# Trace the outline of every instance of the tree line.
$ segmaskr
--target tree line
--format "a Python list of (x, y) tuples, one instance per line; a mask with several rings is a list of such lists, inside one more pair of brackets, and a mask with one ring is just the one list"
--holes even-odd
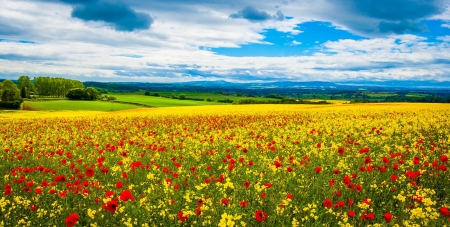
[(55, 77), (57, 78), (49, 77), (35, 77), (34, 80), (35, 87), (35, 91), (39, 96), (56, 97), (66, 97), (66, 95), (70, 89), (79, 88), (84, 88), (84, 84), (80, 81), (63, 78), (61, 78)]
[(0, 107), (18, 109), (25, 98), (30, 98), (38, 96), (41, 97), (51, 97), (75, 99), (76, 100), (95, 100), (100, 98), (102, 94), (92, 87), (85, 88), (82, 82), (80, 81), (70, 79), (55, 77), (36, 77), (32, 80), (27, 76), (22, 75), (17, 79), (17, 84), (10, 80), (4, 80), (0, 85), (1, 102)]

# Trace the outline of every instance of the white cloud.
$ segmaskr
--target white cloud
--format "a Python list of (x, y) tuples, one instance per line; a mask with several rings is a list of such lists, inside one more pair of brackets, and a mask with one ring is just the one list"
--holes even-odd
[(292, 43), (289, 44), (293, 46), (300, 45), (303, 43), (295, 40), (293, 40)]
[(450, 43), (450, 35), (445, 35), (447, 36), (441, 36), (436, 38), (437, 40), (441, 40), (441, 41)]
[[(353, 14), (348, 15), (336, 10), (327, 0), (309, 1), (296, 1), (287, 5), (280, 5), (276, 9), (271, 1), (212, 1), (190, 3), (186, 2), (170, 5), (161, 2), (129, 1), (137, 10), (147, 12), (155, 19), (149, 30), (134, 32), (118, 32), (98, 22), (86, 22), (70, 17), (72, 6), (53, 1), (48, 2), (0, 0), (0, 24), (13, 24), (22, 33), (8, 36), (8, 40), (33, 40), (37, 44), (28, 44), (17, 42), (0, 42), (0, 71), (8, 75), (51, 75), (68, 76), (85, 80), (122, 80), (171, 82), (192, 80), (225, 79), (237, 81), (248, 79), (283, 79), (288, 77), (293, 80), (339, 80), (365, 78), (383, 79), (436, 78), (444, 78), (450, 81), (450, 69), (434, 62), (438, 59), (450, 59), (450, 49), (448, 36), (439, 38), (446, 43), (427, 43), (425, 38), (413, 35), (388, 36), (356, 41), (352, 40), (341, 40), (333, 42), (325, 42), (318, 53), (306, 56), (278, 57), (234, 57), (218, 55), (210, 50), (215, 47), (230, 47), (237, 48), (244, 44), (257, 43), (269, 45), (261, 34), (264, 30), (273, 29), (294, 35), (302, 32), (296, 27), (300, 23), (313, 20), (330, 21), (341, 29), (357, 29), (366, 23), (377, 22), (375, 19)], [(260, 23), (230, 19), (228, 15), (241, 9), (247, 5), (254, 5), (272, 15), (281, 10), (284, 14), (295, 18), (281, 21), (272, 20)], [(293, 40), (291, 45), (303, 44), (301, 39)], [(141, 56), (140, 58), (124, 57), (124, 55)]]

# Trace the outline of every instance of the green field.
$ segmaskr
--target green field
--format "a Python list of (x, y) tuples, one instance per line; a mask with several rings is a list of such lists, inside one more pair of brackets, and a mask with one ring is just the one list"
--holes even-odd
[[(136, 103), (142, 104), (155, 107), (189, 106), (218, 105), (230, 105), (230, 103), (221, 103), (216, 101), (218, 100), (229, 99), (234, 101), (246, 98), (247, 97), (224, 96), (224, 95), (208, 93), (189, 93), (184, 93), (190, 98), (212, 98), (214, 102), (187, 100), (171, 99), (162, 97), (146, 96), (140, 93), (122, 94), (118, 93), (112, 94), (107, 94), (117, 98), (117, 101)], [(62, 100), (54, 100), (48, 101), (28, 101), (24, 102), (24, 110), (80, 110), (105, 111), (112, 111), (125, 110), (139, 108), (144, 108), (141, 106), (137, 105), (98, 101), (84, 101)], [(259, 100), (269, 100), (264, 98), (255, 98)], [(169, 95), (173, 93), (166, 94), (164, 93), (161, 95)], [(176, 95), (182, 94), (180, 93)]]
[(145, 96), (141, 94), (110, 94), (115, 97), (116, 97), (118, 101), (130, 102), (143, 104), (156, 107), (160, 107), (181, 106), (192, 106), (213, 105), (225, 105), (224, 103), (212, 102), (201, 101), (185, 100), (174, 99), (159, 97), (149, 96)]
[[(230, 105), (230, 103), (221, 103), (217, 100), (222, 100), (229, 99), (235, 101), (242, 99), (247, 99), (250, 97), (244, 97), (228, 96), (215, 93), (188, 92), (184, 92), (188, 98), (196, 98), (205, 99), (209, 98), (213, 99), (213, 102), (201, 101), (187, 100), (183, 100), (151, 96), (146, 96), (140, 93), (120, 94), (121, 93), (108, 94), (115, 97), (116, 97), (118, 101), (121, 101), (137, 103), (158, 107), (181, 106), (192, 106), (215, 105)], [(157, 92), (162, 96), (170, 96), (173, 92)], [(258, 96), (257, 100), (276, 100), (278, 99), (266, 98), (259, 98)], [(174, 92), (177, 96), (183, 94), (180, 92)]]
[[(218, 93), (204, 92), (158, 92), (161, 96), (169, 96), (173, 93), (177, 96), (181, 94), (185, 94), (188, 98), (196, 98), (205, 99), (210, 98), (214, 100), (215, 103), (219, 100), (229, 99), (235, 101), (237, 101), (243, 99), (254, 98), (252, 97), (245, 97), (233, 95), (223, 95)], [(268, 98), (256, 97), (253, 99), (260, 100), (276, 100), (278, 99)]]
[(406, 93), (406, 97), (414, 97), (418, 98), (425, 97), (429, 96), (429, 94), (412, 93), (408, 93), (407, 95)]
[(24, 102), (24, 110), (81, 110), (104, 111), (111, 111), (126, 110), (131, 109), (142, 108), (142, 107), (135, 105), (117, 103), (97, 101), (84, 101), (62, 100), (56, 100), (52, 101), (28, 101)]
[[(217, 101), (227, 99), (235, 101), (243, 99), (248, 99), (251, 97), (241, 97), (226, 95), (215, 93), (193, 92), (184, 92), (188, 98), (196, 98), (205, 99), (210, 98), (214, 100), (212, 102), (202, 101), (173, 99), (164, 97), (146, 96), (141, 92), (137, 93), (110, 93), (107, 95), (116, 97), (118, 102), (127, 102), (139, 104), (143, 104), (148, 106), (157, 107), (191, 106), (218, 105), (232, 105), (229, 103), (222, 103)], [(82, 110), (101, 111), (105, 112), (140, 108), (144, 108), (142, 106), (130, 104), (99, 101), (84, 101), (62, 100), (47, 100), (45, 101), (42, 100), (38, 101), (25, 101), (23, 110), (57, 111), (64, 110)], [(264, 98), (258, 97), (251, 99), (262, 100), (278, 100), (273, 98)], [(165, 96), (170, 96), (173, 92), (159, 92), (160, 95)], [(179, 92), (174, 92), (178, 96), (183, 93)]]

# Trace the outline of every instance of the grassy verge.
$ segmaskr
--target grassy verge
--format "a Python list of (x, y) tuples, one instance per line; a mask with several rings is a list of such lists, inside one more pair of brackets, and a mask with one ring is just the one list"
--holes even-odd
[(108, 102), (96, 101), (83, 101), (61, 100), (57, 100), (53, 101), (28, 101), (24, 102), (23, 110), (36, 110), (40, 111), (51, 110), (81, 110), (102, 111), (106, 112), (109, 111), (126, 110), (131, 109), (142, 108), (142, 107), (135, 105)]

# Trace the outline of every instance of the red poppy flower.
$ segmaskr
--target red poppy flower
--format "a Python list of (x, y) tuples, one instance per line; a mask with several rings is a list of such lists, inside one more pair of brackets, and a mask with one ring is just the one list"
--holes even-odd
[(65, 222), (67, 227), (71, 227), (74, 226), (79, 219), (79, 217), (76, 213), (72, 213), (66, 218)]
[(42, 188), (43, 187), (47, 187), (51, 185), (45, 180), (44, 179), (41, 183)]
[(12, 194), (12, 189), (10, 188), (5, 188), (4, 193), (6, 194), (4, 195), (8, 195), (7, 196)]
[(126, 189), (128, 190), (123, 191), (120, 195), (120, 200), (125, 201), (125, 202), (129, 200), (134, 201), (134, 198), (130, 190)]
[(366, 165), (370, 163), (371, 161), (371, 159), (368, 155), (366, 158), (365, 156), (364, 162)]
[(116, 188), (118, 189), (122, 188), (123, 184), (123, 183), (119, 181), (120, 182), (116, 182)]
[(293, 198), (292, 194), (288, 193), (286, 196), (286, 200), (287, 199), (293, 200)]
[(446, 155), (442, 155), (440, 158), (441, 162), (445, 162), (444, 163), (448, 162), (448, 156)]
[(30, 211), (31, 209), (33, 211), (37, 209), (37, 206), (35, 205), (31, 205), (30, 207)]
[(366, 197), (363, 201), (363, 202), (360, 203), (364, 203), (368, 205), (371, 205), (372, 202), (367, 198)]
[(344, 154), (345, 149), (343, 147), (339, 147), (341, 148), (338, 148), (338, 154), (342, 155), (343, 154)]
[(102, 168), (101, 171), (102, 173), (107, 174), (109, 170), (109, 169), (105, 167), (106, 168)]
[(336, 181), (334, 178), (331, 180), (330, 179), (329, 186), (331, 187), (335, 185)]
[(399, 168), (399, 167), (395, 162), (393, 165), (393, 170), (398, 170)]
[(338, 197), (342, 196), (341, 195), (341, 193), (338, 189), (338, 191), (333, 192), (333, 196), (334, 195)]
[(223, 199), (225, 198), (221, 199), (221, 203), (225, 205), (226, 206), (228, 206), (228, 204), (230, 200), (228, 199)]
[(354, 217), (355, 216), (355, 212), (353, 211), (348, 211), (347, 213), (348, 217)]
[(266, 194), (265, 192), (260, 195), (261, 198), (265, 198), (267, 194), (267, 192)]
[(178, 220), (181, 220), (179, 221), (183, 222), (187, 221), (188, 217), (186, 213), (186, 215), (183, 215), (183, 211), (181, 211), (177, 214)]
[(86, 196), (90, 194), (90, 191), (87, 189), (83, 189), (82, 191), (82, 195), (85, 195)]
[(274, 184), (267, 183), (263, 185), (267, 188), (271, 188), (273, 185)]
[(108, 201), (105, 205), (104, 203), (103, 208), (109, 211), (109, 212), (114, 213), (116, 210), (118, 206), (118, 202), (114, 200), (110, 200), (112, 201)]
[(363, 166), (360, 166), (359, 168), (360, 172), (365, 172), (366, 170), (367, 169)]
[(35, 190), (36, 194), (41, 194), (42, 192), (42, 188), (36, 188)]
[(450, 216), (450, 212), (448, 208), (444, 207), (443, 207), (439, 209), (442, 215), (445, 216)]
[(338, 201), (333, 207), (335, 208), (333, 209), (339, 208), (345, 206), (345, 202), (341, 201)]
[(246, 200), (242, 200), (244, 201), (241, 201), (239, 205), (243, 208), (244, 208), (249, 205), (249, 202)]
[(65, 182), (66, 179), (64, 175), (60, 176), (55, 176), (54, 179), (55, 182)]
[(388, 212), (384, 214), (383, 217), (385, 219), (386, 223), (390, 223), (392, 218), (393, 218), (393, 215), (390, 213)]
[(202, 207), (203, 205), (203, 201), (201, 199), (197, 201), (197, 205), (198, 207)]
[(95, 173), (93, 169), (89, 168), (87, 170), (86, 168), (85, 175), (88, 177), (92, 177), (94, 174)]
[(348, 207), (351, 207), (353, 205), (354, 201), (355, 200), (349, 199), (348, 202)]
[(262, 222), (266, 220), (267, 218), (267, 213), (266, 213), (261, 210), (257, 210), (255, 214), (255, 218), (258, 222)]
[(58, 193), (61, 198), (63, 198), (67, 196), (67, 195), (66, 191), (61, 191)]
[(196, 212), (196, 216), (201, 216), (201, 214), (202, 212), (200, 208), (196, 208), (195, 211)]
[(330, 208), (332, 205), (333, 204), (331, 200), (327, 199), (325, 199), (322, 205), (327, 208)]
[(393, 181), (394, 181), (398, 180), (398, 176), (394, 174), (392, 176), (391, 174), (390, 180)]
[(405, 173), (408, 178), (415, 178), (416, 176), (415, 172), (411, 171), (408, 171)]
[(248, 188), (250, 186), (250, 182), (246, 181), (247, 182), (244, 182), (243, 186), (244, 184), (244, 187)]
[(26, 187), (31, 187), (35, 184), (34, 183), (33, 181), (29, 181), (29, 183), (28, 181), (26, 185), (28, 186)]
[(344, 176), (343, 181), (344, 184), (348, 186), (351, 182), (351, 178), (348, 176)]
[(372, 213), (368, 213), (370, 214), (363, 214), (362, 217), (362, 221), (369, 220), (374, 220), (374, 214)]
[(317, 167), (313, 170), (317, 173), (320, 173), (322, 169), (322, 167)]

